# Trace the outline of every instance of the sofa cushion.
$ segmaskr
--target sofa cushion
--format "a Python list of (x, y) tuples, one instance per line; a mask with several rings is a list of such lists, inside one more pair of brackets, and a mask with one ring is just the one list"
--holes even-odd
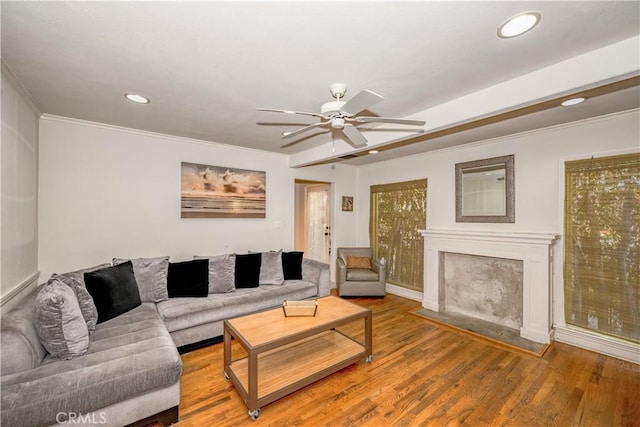
[(351, 256), (347, 256), (347, 269), (372, 269), (371, 260), (369, 257)]
[(131, 261), (126, 262), (112, 267), (106, 267), (102, 269), (85, 273), (85, 282), (87, 289), (93, 298), (95, 304), (98, 311), (98, 323), (104, 322), (125, 313), (141, 304), (140, 296)]
[(194, 259), (208, 259), (209, 263), (208, 269), (209, 273), (209, 284), (208, 293), (222, 293), (233, 292), (235, 289), (235, 254), (223, 254), (225, 255), (211, 256), (194, 256)]
[(98, 312), (93, 299), (85, 287), (84, 283), (79, 282), (75, 278), (63, 275), (53, 274), (50, 280), (53, 279), (58, 280), (62, 282), (73, 290), (79, 305), (83, 317), (87, 325), (88, 330), (90, 335), (94, 332), (96, 327), (98, 316)]
[[(163, 257), (147, 258), (141, 258), (131, 259), (133, 269), (140, 295), (141, 302), (157, 302), (168, 299), (167, 282), (169, 259), (168, 255)], [(114, 266), (128, 261), (127, 259), (117, 258), (113, 258), (112, 262)]]
[(207, 259), (194, 260), (174, 263), (169, 263), (169, 272), (167, 284), (169, 298), (182, 297), (207, 297), (208, 289), (209, 263)]
[(37, 293), (35, 306), (36, 314), (35, 323), (36, 331), (41, 343), (52, 356), (61, 359), (69, 359), (84, 354), (89, 346), (89, 332), (73, 290), (61, 281), (53, 278)]
[(0, 424), (4, 426), (40, 426), (56, 424), (56, 413), (71, 411), (84, 414), (153, 391), (168, 387), (179, 381), (182, 366), (180, 357), (170, 336), (163, 324), (153, 304), (145, 303), (122, 315), (98, 325), (89, 349), (85, 356), (64, 361), (47, 356), (40, 367), (2, 377), (2, 393), (1, 397), (2, 415)]
[(378, 273), (372, 270), (368, 269), (347, 269), (347, 280), (352, 281), (378, 281)]
[(261, 259), (261, 253), (251, 253), (247, 254), (235, 254), (235, 288), (254, 288), (259, 286)]
[(282, 285), (261, 285), (257, 288), (238, 288), (234, 293), (218, 294), (210, 294), (205, 298), (176, 298), (158, 303), (157, 308), (166, 325), (169, 332), (186, 329), (191, 327), (218, 321), (281, 305), (285, 299), (296, 300), (308, 299), (317, 296), (318, 287), (313, 283), (300, 280), (287, 281)]
[(284, 280), (302, 280), (302, 270), (303, 252), (297, 251), (290, 252), (282, 252), (282, 259)]
[(259, 284), (283, 285), (284, 280), (284, 276), (282, 262), (282, 250), (277, 251), (263, 252), (261, 254), (261, 260), (259, 278)]

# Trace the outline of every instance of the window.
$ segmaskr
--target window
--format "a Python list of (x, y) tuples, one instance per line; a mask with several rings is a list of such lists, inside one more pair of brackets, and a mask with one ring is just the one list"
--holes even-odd
[(640, 257), (640, 153), (625, 155), (565, 162), (565, 258), (564, 265), (565, 321), (569, 324), (639, 343), (640, 339), (639, 305), (640, 291), (639, 261)]
[(375, 258), (384, 258), (386, 262), (387, 274), (387, 282), (413, 290), (423, 292), (424, 245), (422, 236), (417, 230), (426, 228), (426, 203), (427, 179), (404, 182), (370, 186), (370, 240)]

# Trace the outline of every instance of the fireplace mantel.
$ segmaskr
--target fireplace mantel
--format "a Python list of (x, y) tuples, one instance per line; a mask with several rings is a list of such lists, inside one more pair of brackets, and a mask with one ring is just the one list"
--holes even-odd
[(552, 268), (552, 248), (560, 236), (554, 233), (478, 231), (428, 229), (419, 231), (424, 237), (424, 257), (425, 265), (423, 306), (429, 310), (440, 311), (440, 253), (448, 252), (519, 260), (523, 260), (523, 325), (520, 331), (522, 337), (541, 343), (549, 343), (552, 339), (551, 298)]

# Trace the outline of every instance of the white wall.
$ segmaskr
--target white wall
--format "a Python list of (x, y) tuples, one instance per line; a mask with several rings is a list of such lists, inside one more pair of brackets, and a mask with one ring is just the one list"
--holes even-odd
[[(145, 257), (170, 255), (172, 261), (190, 260), (194, 254), (212, 255), (235, 251), (279, 249), (292, 250), (294, 246), (295, 179), (319, 180), (335, 183), (335, 197), (356, 192), (356, 168), (342, 165), (323, 165), (311, 168), (290, 169), (285, 155), (204, 142), (49, 116), (44, 116), (40, 122), (39, 255), (43, 281), (54, 272), (62, 272), (109, 261), (114, 257)], [(180, 219), (180, 165), (181, 161), (265, 171), (267, 175), (267, 219)], [(336, 245), (353, 245), (355, 241), (355, 219), (334, 210)], [(283, 228), (275, 228), (279, 221)]]
[(1, 221), (0, 233), (1, 259), (0, 266), (2, 311), (8, 310), (18, 298), (12, 298), (22, 291), (27, 291), (30, 286), (36, 283), (38, 276), (37, 196), (38, 152), (38, 119), (39, 113), (36, 108), (24, 94), (8, 70), (3, 65), (1, 86), (2, 90), (1, 172), (0, 176), (1, 186)]

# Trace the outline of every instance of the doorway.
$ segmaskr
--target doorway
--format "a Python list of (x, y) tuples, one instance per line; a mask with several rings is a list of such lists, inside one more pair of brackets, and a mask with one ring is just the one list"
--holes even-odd
[(332, 184), (327, 182), (300, 180), (295, 180), (295, 249), (305, 253), (305, 257), (330, 264), (332, 252)]

